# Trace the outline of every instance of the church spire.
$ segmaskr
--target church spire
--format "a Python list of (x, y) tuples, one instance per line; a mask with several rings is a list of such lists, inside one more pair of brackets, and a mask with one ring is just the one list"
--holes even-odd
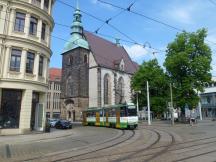
[(75, 11), (73, 15), (73, 22), (71, 28), (71, 37), (69, 41), (65, 44), (64, 51), (62, 52), (66, 52), (69, 51), (78, 47), (83, 47), (81, 48), (89, 49), (89, 45), (86, 39), (85, 38), (83, 30), (82, 22), (81, 20), (82, 16), (81, 12), (79, 8), (79, 4), (78, 0), (76, 0), (76, 7)]
[(79, 6), (78, 0), (76, 2), (76, 7), (73, 17), (73, 23), (71, 27), (72, 31), (71, 35), (74, 33), (80, 34), (82, 37), (83, 33), (83, 28), (82, 24), (81, 19), (82, 16), (80, 11)]
[(79, 9), (79, 0), (76, 0), (76, 9)]

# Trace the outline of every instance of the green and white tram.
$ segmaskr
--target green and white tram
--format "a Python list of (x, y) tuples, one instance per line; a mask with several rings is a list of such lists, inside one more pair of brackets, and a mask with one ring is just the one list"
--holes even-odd
[(116, 105), (100, 108), (96, 107), (88, 108), (88, 110), (82, 112), (83, 118), (83, 125), (102, 126), (117, 128), (128, 129), (126, 128), (135, 129), (138, 125), (138, 119), (136, 106), (132, 103), (127, 103), (129, 104), (122, 104)]

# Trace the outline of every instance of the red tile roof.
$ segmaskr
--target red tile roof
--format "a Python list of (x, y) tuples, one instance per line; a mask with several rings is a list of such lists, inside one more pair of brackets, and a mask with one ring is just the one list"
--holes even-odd
[(57, 68), (49, 68), (49, 80), (52, 81), (60, 81), (61, 80), (62, 70), (63, 69)]
[(137, 67), (131, 59), (126, 51), (122, 46), (118, 46), (115, 44), (109, 41), (95, 35), (86, 31), (84, 32), (85, 36), (89, 44), (90, 48), (92, 52), (95, 57), (97, 63), (101, 66), (113, 69), (115, 68), (115, 62), (120, 60), (123, 59), (125, 64), (125, 72), (128, 73), (132, 74), (136, 72), (137, 71)]

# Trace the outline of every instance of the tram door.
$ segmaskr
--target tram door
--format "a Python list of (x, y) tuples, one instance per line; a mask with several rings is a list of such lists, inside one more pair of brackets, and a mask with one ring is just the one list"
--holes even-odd
[(96, 112), (96, 121), (95, 125), (98, 126), (100, 126), (100, 112)]
[(120, 110), (117, 110), (116, 113), (116, 128), (120, 128)]
[(110, 112), (106, 111), (106, 126), (109, 127), (109, 120), (108, 122), (109, 113)]
[(87, 125), (87, 113), (85, 112), (82, 113), (83, 117), (83, 125)]

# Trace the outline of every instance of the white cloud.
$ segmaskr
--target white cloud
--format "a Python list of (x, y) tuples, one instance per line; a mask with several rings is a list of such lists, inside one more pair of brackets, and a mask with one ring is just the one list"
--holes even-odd
[(174, 21), (185, 24), (193, 24), (193, 21), (191, 12), (192, 12), (190, 8), (186, 7), (173, 7), (170, 9), (165, 11), (165, 13), (164, 13), (166, 17), (168, 17)]
[(161, 14), (163, 15), (163, 17), (169, 20), (173, 21), (177, 23), (188, 25), (195, 24), (197, 19), (204, 14), (201, 13), (204, 11), (206, 11), (206, 7), (205, 3), (202, 2), (204, 1), (171, 1), (173, 2), (167, 5), (164, 8)]
[(126, 46), (126, 44), (124, 47), (130, 56), (133, 60), (137, 61), (142, 58), (145, 57), (145, 56), (148, 52), (146, 49), (139, 45)]

